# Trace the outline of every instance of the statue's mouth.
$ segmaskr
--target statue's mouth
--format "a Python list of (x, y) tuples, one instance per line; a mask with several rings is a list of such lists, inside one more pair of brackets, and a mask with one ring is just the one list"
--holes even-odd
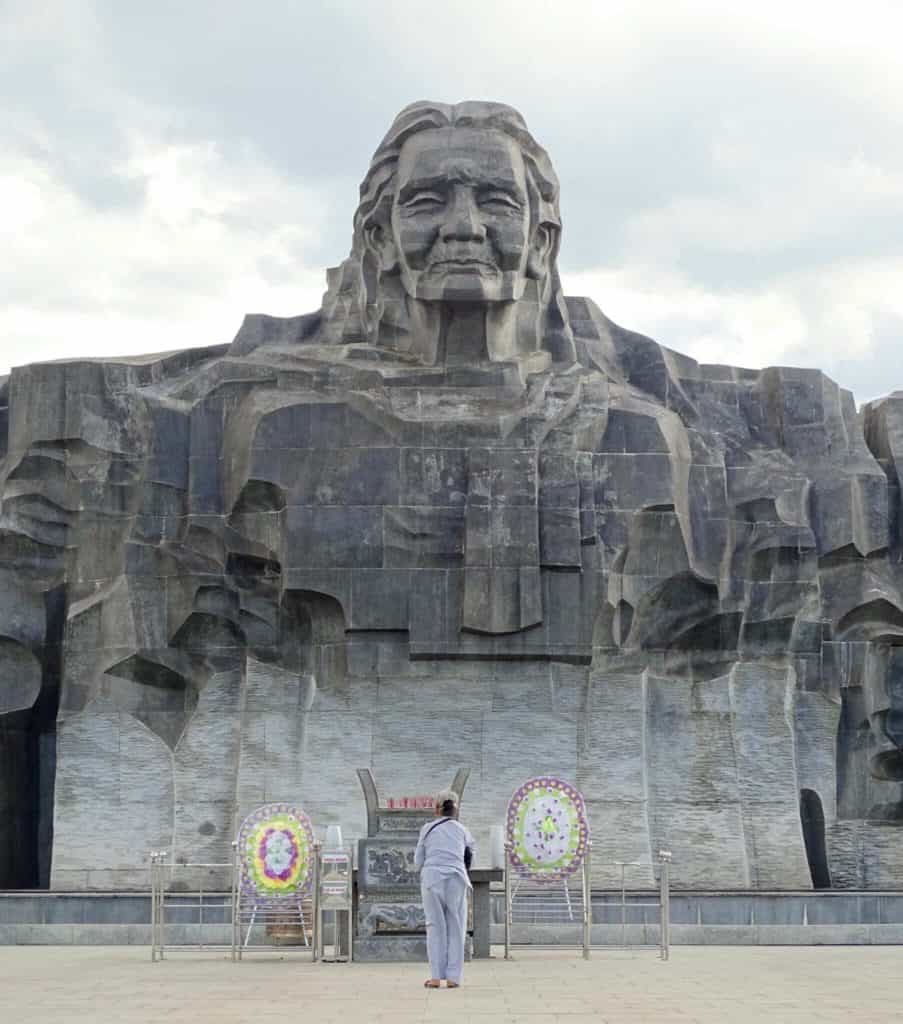
[(445, 259), (432, 262), (428, 269), (428, 273), (438, 270), (465, 273), (477, 273), (488, 269), (497, 273), (498, 267), (491, 261), (469, 258), (460, 258), (458, 259)]

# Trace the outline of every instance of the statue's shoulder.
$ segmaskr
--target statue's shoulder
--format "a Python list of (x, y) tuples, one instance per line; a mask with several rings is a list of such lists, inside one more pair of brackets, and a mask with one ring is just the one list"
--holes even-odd
[(8, 378), (0, 378), (0, 393), (13, 402), (18, 398), (26, 398), (30, 388), (55, 388), (65, 395), (81, 393), (121, 392), (134, 391), (181, 377), (217, 360), (227, 354), (230, 346), (226, 343), (210, 346), (166, 351), (140, 355), (116, 357), (76, 358), (32, 363), (14, 367)]
[(265, 314), (247, 314), (236, 336), (228, 350), (230, 357), (241, 357), (246, 356), (259, 349), (269, 347), (279, 348), (290, 347), (308, 342), (316, 338), (320, 332), (322, 317), (320, 310), (312, 313), (289, 317), (278, 317)]
[(633, 401), (645, 401), (669, 410), (698, 434), (718, 434), (742, 444), (771, 446), (795, 455), (823, 455), (843, 449), (860, 451), (865, 446), (853, 395), (818, 369), (777, 366), (754, 369), (719, 363), (701, 363), (642, 334), (620, 326), (605, 315), (591, 299), (567, 297), (567, 310), (578, 356), (583, 363), (598, 369), (630, 391)]
[(157, 407), (178, 404), (171, 401), (193, 381), (216, 375), (215, 367), (227, 356), (228, 344), (135, 356), (68, 359), (15, 366), (7, 378), (0, 380), (0, 422), (8, 453), (21, 455), (34, 443), (70, 447), (79, 441), (104, 450), (123, 454), (146, 449)]

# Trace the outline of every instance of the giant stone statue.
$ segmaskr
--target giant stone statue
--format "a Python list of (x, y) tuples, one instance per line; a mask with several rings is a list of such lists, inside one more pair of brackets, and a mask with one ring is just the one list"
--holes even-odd
[(659, 846), (672, 848), (676, 885), (731, 888), (890, 887), (903, 885), (903, 596), (899, 465), (903, 455), (903, 393), (855, 410), (852, 396), (817, 371), (700, 365), (608, 320), (590, 299), (564, 297), (556, 265), (561, 233), (556, 173), (517, 111), (497, 103), (415, 103), (398, 114), (363, 180), (350, 257), (330, 274), (321, 310), (298, 318), (247, 317), (232, 345), (118, 360), (76, 359), (17, 368), (3, 385), (5, 459), (0, 464), (0, 886), (115, 887), (143, 884), (147, 849), (168, 848), (174, 859), (225, 860), (236, 825), (255, 805), (277, 799), (301, 803), (316, 823), (340, 822), (351, 839), (366, 832), (356, 768), (371, 767), (384, 792), (428, 793), (463, 764), (472, 768), (465, 811), (484, 853), (512, 792), (527, 776), (550, 774), (573, 780), (586, 794), (599, 876), (613, 860), (651, 862)]

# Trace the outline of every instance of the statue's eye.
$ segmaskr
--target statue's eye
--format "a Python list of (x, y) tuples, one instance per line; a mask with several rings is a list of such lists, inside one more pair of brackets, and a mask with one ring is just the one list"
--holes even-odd
[(481, 195), (479, 201), (481, 206), (493, 209), (508, 209), (518, 211), (521, 209), (521, 204), (517, 198), (511, 194), (503, 191), (491, 191)]
[(444, 205), (444, 200), (442, 196), (436, 192), (424, 191), (415, 193), (409, 198), (403, 204), (406, 209), (417, 211), (418, 210), (430, 210)]

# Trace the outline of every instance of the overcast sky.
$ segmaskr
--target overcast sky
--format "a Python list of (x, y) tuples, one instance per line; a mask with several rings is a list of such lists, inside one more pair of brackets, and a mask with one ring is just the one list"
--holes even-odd
[(820, 366), (863, 401), (903, 385), (903, 73), (900, 3), (657, 2), (454, 0), (254, 0), (0, 0), (0, 369), (40, 359), (137, 353), (229, 341), (246, 311), (291, 315), (319, 307), (326, 269), (347, 256), (359, 180), (395, 112), (412, 100), (494, 99), (516, 106), (549, 152), (561, 181), (564, 224), (561, 267), (568, 294), (589, 294), (612, 319), (703, 361)]

